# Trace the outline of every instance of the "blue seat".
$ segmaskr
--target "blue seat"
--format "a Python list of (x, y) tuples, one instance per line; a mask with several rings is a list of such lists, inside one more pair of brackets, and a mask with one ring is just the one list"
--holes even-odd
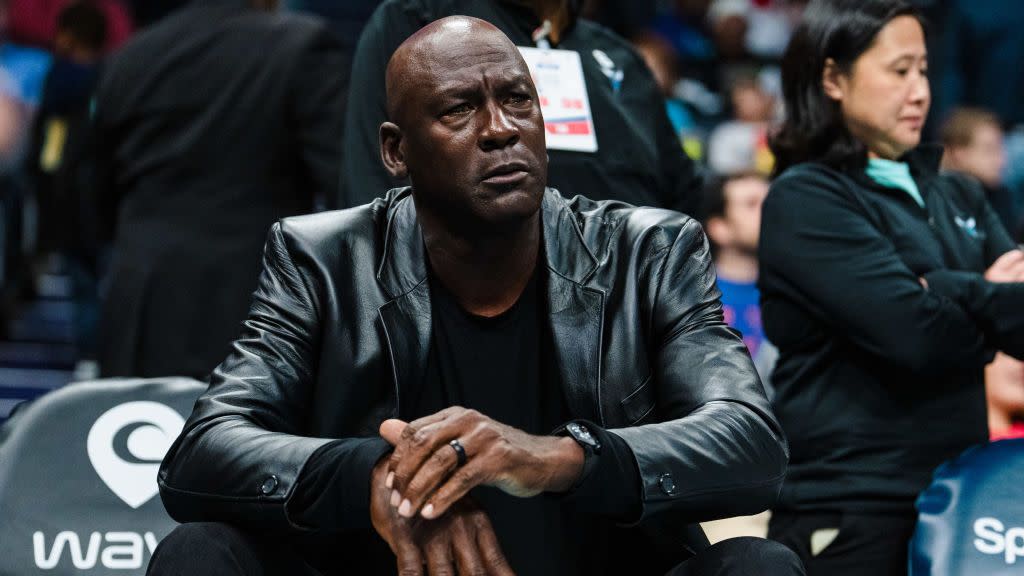
[(15, 413), (0, 430), (0, 574), (142, 574), (157, 543), (177, 525), (166, 513), (157, 492), (157, 472), (161, 458), (179, 433), (205, 383), (183, 378), (111, 379), (71, 384), (42, 396)]
[(917, 499), (919, 518), (910, 546), (909, 576), (990, 576), (1024, 574), (1024, 438), (975, 446), (937, 469), (932, 483)]

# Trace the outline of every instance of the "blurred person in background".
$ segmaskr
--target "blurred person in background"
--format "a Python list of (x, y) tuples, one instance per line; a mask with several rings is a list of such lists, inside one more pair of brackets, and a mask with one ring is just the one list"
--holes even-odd
[(931, 9), (942, 18), (941, 33), (933, 44), (941, 64), (935, 76), (936, 100), (933, 115), (936, 125), (957, 107), (981, 108), (995, 114), (1007, 132), (1006, 148), (1009, 161), (1005, 175), (1005, 183), (1013, 195), (1016, 206), (1024, 206), (1024, 105), (1024, 74), (1020, 73), (1024, 66), (1024, 2), (1001, 0), (941, 0)]
[(952, 112), (941, 128), (941, 136), (944, 147), (943, 169), (959, 172), (976, 178), (983, 186), (990, 203), (996, 211), (1008, 232), (1015, 233), (1019, 228), (1018, 212), (1010, 192), (1003, 182), (1003, 177), (1007, 159), (1002, 128), (996, 115), (981, 109), (969, 108), (957, 108)]
[[(388, 0), (379, 7), (364, 30), (355, 54), (344, 136), (342, 178), (343, 206), (354, 206), (367, 203), (404, 183), (389, 176), (378, 154), (378, 129), (385, 119), (384, 70), (391, 55), (401, 42), (433, 20), (456, 14), (478, 17), (495, 25), (519, 47), (545, 47), (578, 54), (585, 91), (589, 109), (596, 150), (560, 148), (553, 145), (552, 126), (548, 126), (549, 184), (568, 198), (581, 194), (593, 199), (616, 199), (636, 205), (668, 208), (691, 214), (700, 207), (700, 181), (692, 162), (683, 151), (667, 117), (661, 93), (646, 66), (627, 41), (604, 28), (579, 17), (579, 2), (570, 0)], [(543, 98), (545, 86), (538, 86)]]
[(760, 232), (762, 204), (768, 192), (768, 180), (758, 173), (741, 173), (735, 175), (713, 179), (706, 188), (703, 226), (711, 244), (726, 323), (740, 332), (751, 356), (755, 357), (764, 338), (761, 320), (757, 283), (758, 269), (757, 251)]
[(720, 45), (729, 46), (729, 50), (738, 56), (747, 55), (762, 60), (778, 60), (782, 55), (806, 2), (798, 0), (713, 0), (709, 8), (709, 18), (720, 39)]
[(770, 175), (773, 164), (773, 157), (768, 144), (769, 125), (773, 117), (774, 100), (770, 94), (760, 86), (756, 78), (749, 76), (738, 78), (730, 89), (730, 96), (733, 118), (720, 124), (712, 131), (708, 145), (708, 165), (714, 172), (722, 174), (731, 174), (743, 172), (755, 172), (765, 176)]
[(79, 206), (92, 205), (92, 201), (79, 201), (85, 185), (84, 160), (89, 148), (89, 105), (99, 73), (99, 66), (107, 31), (105, 15), (91, 0), (69, 3), (59, 14), (53, 52), (53, 63), (47, 76), (41, 101), (35, 120), (28, 168), (38, 208), (37, 251), (42, 256), (55, 254), (80, 245), (82, 238), (73, 238), (72, 230), (78, 226)]
[(930, 102), (924, 28), (916, 8), (901, 0), (813, 0), (789, 45), (782, 68), (787, 120), (772, 142), (778, 172), (763, 207), (759, 279), (765, 333), (781, 353), (771, 379), (777, 393), (773, 404), (787, 434), (792, 450), (786, 481), (770, 522), (769, 536), (796, 550), (811, 575), (906, 575), (908, 543), (916, 523), (915, 500), (938, 465), (989, 437), (983, 371), (994, 350), (1024, 359), (1024, 259), (975, 181), (956, 175), (938, 173), (941, 149), (918, 145)]
[(36, 203), (33, 288), (44, 288), (43, 274), (61, 274), (69, 276), (72, 282), (71, 295), (75, 303), (75, 338), (79, 358), (93, 360), (95, 356), (96, 321), (98, 312), (97, 281), (94, 272), (97, 258), (95, 197), (92, 193), (90, 103), (98, 76), (107, 35), (107, 21), (104, 12), (91, 0), (82, 0), (67, 4), (58, 15), (53, 50), (53, 62), (47, 77), (40, 105), (35, 118), (26, 169), (30, 190)]
[(674, 90), (680, 78), (678, 58), (671, 46), (664, 38), (651, 33), (647, 33), (633, 39), (633, 45), (651, 72), (660, 91), (665, 100), (666, 113), (681, 145), (689, 157), (697, 162), (703, 160), (704, 152), (703, 131), (686, 103), (676, 97)]
[(990, 439), (994, 441), (1003, 439), (1024, 438), (1024, 362), (1000, 352), (996, 354), (995, 359), (986, 367), (985, 376)]
[(673, 90), (676, 96), (692, 105), (699, 114), (706, 128), (722, 114), (723, 102), (718, 93), (719, 77), (718, 55), (707, 16), (711, 0), (674, 0), (661, 7), (651, 25), (651, 32), (664, 39), (671, 45), (677, 56), (682, 77)]
[(340, 44), (321, 21), (308, 16), (275, 12), (272, 0), (210, 0), (179, 10), (141, 33), (108, 62), (97, 91), (94, 117), (97, 157), (96, 174), (101, 236), (114, 239), (110, 268), (102, 292), (99, 362), (103, 376), (155, 376), (177, 374), (204, 377), (226, 354), (241, 328), (257, 278), (263, 246), (269, 226), (281, 217), (314, 211), (317, 197), (330, 206), (336, 201), (343, 106)]

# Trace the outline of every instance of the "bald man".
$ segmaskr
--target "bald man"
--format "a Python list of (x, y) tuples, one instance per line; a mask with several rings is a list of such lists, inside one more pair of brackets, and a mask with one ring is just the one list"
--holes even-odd
[(380, 152), (388, 172), (413, 184), (356, 209), (281, 220), (270, 232), (260, 281), (243, 334), (219, 368), (159, 471), (160, 491), (167, 510), (183, 524), (160, 545), (149, 568), (151, 574), (666, 574), (800, 574), (793, 553), (766, 540), (740, 539), (710, 546), (695, 521), (762, 511), (776, 498), (788, 455), (743, 342), (724, 324), (707, 244), (699, 225), (678, 213), (579, 199), (569, 202), (547, 187), (544, 129), (534, 84), (518, 50), (501, 32), (481, 20), (456, 16), (429, 25), (402, 44), (386, 68), (389, 120), (380, 126)]
[[(562, 51), (559, 76), (570, 80), (561, 84), (565, 89), (547, 86), (550, 102), (586, 100), (593, 129), (574, 139), (560, 135), (547, 141), (549, 158), (548, 185), (560, 190), (567, 199), (579, 194), (592, 199), (615, 199), (635, 205), (667, 208), (694, 215), (700, 204), (702, 172), (684, 153), (665, 110), (664, 99), (647, 66), (625, 38), (581, 16), (582, 0), (383, 0), (366, 24), (354, 53), (341, 159), (341, 208), (367, 203), (394, 187), (406, 185), (409, 180), (394, 178), (377, 159), (378, 128), (387, 119), (385, 66), (399, 45), (412, 34), (434, 20), (453, 15), (474, 16), (492, 23), (520, 47), (548, 46)], [(566, 120), (581, 120), (588, 114), (564, 108), (556, 114)], [(579, 74), (580, 89), (573, 89), (572, 73)], [(643, 2), (628, 2), (630, 12)], [(567, 128), (569, 124), (552, 125), (550, 129)]]

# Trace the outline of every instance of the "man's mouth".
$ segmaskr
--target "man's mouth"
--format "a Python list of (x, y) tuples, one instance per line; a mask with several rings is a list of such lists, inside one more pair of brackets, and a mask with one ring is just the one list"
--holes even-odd
[(483, 181), (485, 183), (502, 186), (518, 183), (529, 175), (529, 168), (525, 163), (519, 162), (507, 162), (499, 165), (487, 171), (484, 176)]

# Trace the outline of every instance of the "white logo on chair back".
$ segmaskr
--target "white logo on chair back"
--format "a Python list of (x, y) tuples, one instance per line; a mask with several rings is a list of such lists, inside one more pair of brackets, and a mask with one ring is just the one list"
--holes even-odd
[(184, 421), (177, 411), (163, 404), (150, 401), (133, 401), (115, 406), (100, 416), (90, 430), (87, 441), (87, 449), (90, 460), (98, 475), (115, 494), (132, 508), (138, 508), (158, 493), (157, 474), (161, 460), (184, 426)]
[(1003, 522), (998, 519), (990, 517), (983, 517), (975, 520), (973, 525), (976, 538), (974, 542), (975, 548), (984, 554), (995, 555), (1002, 554), (1007, 565), (1014, 564), (1018, 558), (1024, 557), (1024, 527), (1005, 526)]

